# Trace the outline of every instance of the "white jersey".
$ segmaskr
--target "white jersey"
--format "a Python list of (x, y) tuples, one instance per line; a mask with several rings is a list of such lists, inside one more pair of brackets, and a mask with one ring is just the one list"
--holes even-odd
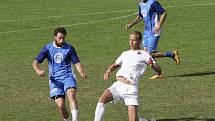
[(134, 85), (138, 86), (138, 80), (139, 76), (143, 74), (145, 71), (147, 66), (147, 62), (151, 59), (155, 64), (155, 62), (151, 56), (146, 51), (142, 50), (130, 50), (123, 52), (117, 59), (115, 63), (115, 64), (120, 65), (121, 65), (121, 68), (117, 71), (116, 76), (122, 76), (131, 81)]

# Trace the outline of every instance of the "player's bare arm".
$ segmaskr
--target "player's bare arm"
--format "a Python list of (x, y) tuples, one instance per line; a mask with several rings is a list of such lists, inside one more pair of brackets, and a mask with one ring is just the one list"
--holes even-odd
[(32, 64), (33, 68), (37, 74), (41, 77), (44, 77), (45, 75), (45, 71), (41, 69), (38, 62), (36, 61), (38, 60), (34, 60)]
[(118, 65), (114, 63), (115, 64), (111, 64), (105, 72), (104, 75), (104, 80), (108, 80), (110, 76), (111, 72), (112, 72), (121, 65)]
[(167, 12), (164, 12), (162, 15), (161, 13), (160, 20), (157, 26), (155, 26), (154, 31), (156, 35), (159, 31), (161, 27), (165, 21), (167, 16)]
[(84, 69), (83, 65), (79, 62), (75, 64), (77, 70), (82, 78), (85, 79), (87, 78), (87, 74)]
[(126, 30), (130, 30), (128, 29), (133, 28), (131, 27), (139, 23), (142, 19), (142, 17), (138, 16), (132, 21), (132, 22), (126, 25)]

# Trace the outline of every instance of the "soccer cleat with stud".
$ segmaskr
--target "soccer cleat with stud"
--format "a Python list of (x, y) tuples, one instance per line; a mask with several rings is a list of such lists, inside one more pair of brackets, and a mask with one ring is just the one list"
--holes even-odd
[(175, 61), (177, 65), (180, 64), (180, 60), (178, 51), (176, 50), (173, 51), (174, 55), (173, 60)]
[(155, 75), (150, 78), (149, 79), (151, 80), (163, 78), (163, 75)]

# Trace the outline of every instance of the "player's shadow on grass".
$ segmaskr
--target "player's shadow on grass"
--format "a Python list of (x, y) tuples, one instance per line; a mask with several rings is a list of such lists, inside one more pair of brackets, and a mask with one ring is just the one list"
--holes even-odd
[(215, 74), (215, 72), (211, 71), (208, 71), (204, 72), (198, 72), (187, 74), (183, 74), (172, 76), (166, 76), (170, 78), (171, 77), (186, 77), (199, 76), (213, 75)]
[(192, 118), (181, 118), (177, 119), (159, 119), (155, 121), (215, 121), (215, 118), (204, 119)]

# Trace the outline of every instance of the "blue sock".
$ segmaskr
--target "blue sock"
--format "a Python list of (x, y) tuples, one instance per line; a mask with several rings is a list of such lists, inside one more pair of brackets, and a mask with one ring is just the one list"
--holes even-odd
[(174, 53), (172, 52), (165, 52), (165, 56), (168, 57), (174, 57)]

